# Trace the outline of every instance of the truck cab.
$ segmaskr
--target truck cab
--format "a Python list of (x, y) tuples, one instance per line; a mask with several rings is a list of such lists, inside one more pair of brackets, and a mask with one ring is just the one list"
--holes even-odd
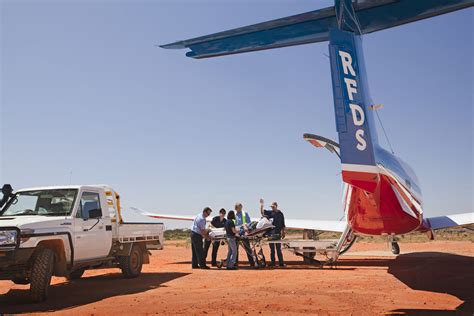
[(163, 238), (164, 224), (157, 222), (124, 221), (119, 194), (107, 185), (73, 185), (68, 186), (42, 187), (18, 190), (14, 193), (4, 194), (0, 211), (0, 279), (12, 281), (21, 284), (30, 284), (32, 300), (41, 301), (47, 298), (51, 275), (62, 276), (72, 279), (80, 278), (86, 269), (113, 267), (118, 267), (127, 278), (139, 276), (143, 264), (149, 263), (150, 249), (163, 249)]

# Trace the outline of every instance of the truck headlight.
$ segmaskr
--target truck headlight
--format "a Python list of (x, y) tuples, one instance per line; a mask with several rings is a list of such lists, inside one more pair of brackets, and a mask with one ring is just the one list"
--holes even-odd
[(15, 230), (3, 230), (5, 231), (0, 231), (0, 246), (13, 246), (17, 245), (18, 232)]

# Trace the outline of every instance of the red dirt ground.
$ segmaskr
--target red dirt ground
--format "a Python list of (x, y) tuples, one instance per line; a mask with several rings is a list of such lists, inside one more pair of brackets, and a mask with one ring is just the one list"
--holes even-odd
[[(124, 280), (117, 269), (87, 271), (82, 280), (68, 282), (63, 278), (54, 278), (49, 300), (40, 304), (29, 303), (27, 286), (15, 285), (9, 281), (0, 281), (0, 313), (34, 313), (53, 312), (58, 314), (95, 315), (149, 314), (218, 315), (248, 314), (253, 315), (297, 314), (318, 315), (365, 315), (369, 314), (384, 315), (438, 315), (461, 314), (472, 315), (474, 311), (474, 243), (466, 241), (436, 241), (434, 242), (401, 244), (402, 251), (410, 253), (397, 256), (366, 257), (350, 255), (342, 257), (336, 269), (326, 268), (322, 269), (302, 264), (301, 259), (285, 251), (284, 255), (288, 265), (285, 269), (250, 270), (242, 262), (240, 271), (212, 270), (191, 270), (190, 251), (182, 242), (168, 242), (164, 251), (154, 251), (151, 264), (144, 266), (144, 273), (138, 279)], [(354, 254), (359, 251), (388, 251), (385, 243), (357, 243), (350, 252)], [(219, 251), (219, 257), (225, 257), (226, 248)], [(240, 258), (246, 257), (242, 252)]]

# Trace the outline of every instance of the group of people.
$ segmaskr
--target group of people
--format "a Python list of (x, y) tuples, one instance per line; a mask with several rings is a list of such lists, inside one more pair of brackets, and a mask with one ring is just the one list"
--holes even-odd
[[(227, 213), (225, 209), (220, 209), (219, 215), (212, 218), (210, 226), (214, 228), (224, 228), (228, 245), (227, 262), (227, 269), (234, 270), (238, 268), (238, 254), (239, 244), (242, 244), (247, 255), (248, 260), (250, 267), (255, 267), (255, 262), (248, 238), (239, 238), (248, 231), (248, 227), (251, 223), (251, 219), (248, 213), (243, 211), (243, 207), (241, 203), (236, 203), (234, 209)], [(191, 231), (192, 257), (192, 269), (211, 269), (206, 263), (209, 249), (212, 242), (211, 266), (217, 266), (217, 257), (220, 241), (212, 241), (209, 235), (209, 230), (206, 226), (207, 219), (212, 213), (211, 208), (207, 207), (194, 219)], [(264, 200), (260, 198), (260, 210), (261, 216), (272, 220), (272, 224), (274, 227), (270, 233), (274, 240), (285, 237), (285, 222), (284, 215), (278, 208), (277, 202), (271, 203), (271, 210), (264, 210)], [(278, 258), (278, 265), (283, 268), (284, 262), (280, 243), (270, 243), (270, 254), (271, 260), (270, 267), (275, 267), (275, 251)]]

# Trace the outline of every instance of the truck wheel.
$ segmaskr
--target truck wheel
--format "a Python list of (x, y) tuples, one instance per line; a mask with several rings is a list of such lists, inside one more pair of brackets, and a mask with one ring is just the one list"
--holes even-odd
[(26, 285), (30, 283), (30, 280), (26, 278), (21, 278), (22, 277), (18, 278), (14, 278), (13, 277), (12, 282), (19, 285)]
[(142, 248), (137, 245), (133, 245), (131, 251), (130, 256), (126, 256), (119, 257), (120, 268), (121, 268), (123, 275), (127, 278), (134, 278), (139, 276), (141, 272), (143, 263), (143, 257)]
[(71, 281), (71, 280), (75, 280), (80, 279), (83, 275), (85, 271), (85, 269), (83, 268), (81, 269), (79, 269), (72, 272), (67, 276), (67, 279)]
[(55, 253), (50, 249), (45, 248), (39, 251), (35, 257), (32, 267), (30, 279), (31, 284), (30, 289), (30, 294), (33, 301), (38, 302), (43, 301), (47, 299), (50, 283), (54, 267)]

